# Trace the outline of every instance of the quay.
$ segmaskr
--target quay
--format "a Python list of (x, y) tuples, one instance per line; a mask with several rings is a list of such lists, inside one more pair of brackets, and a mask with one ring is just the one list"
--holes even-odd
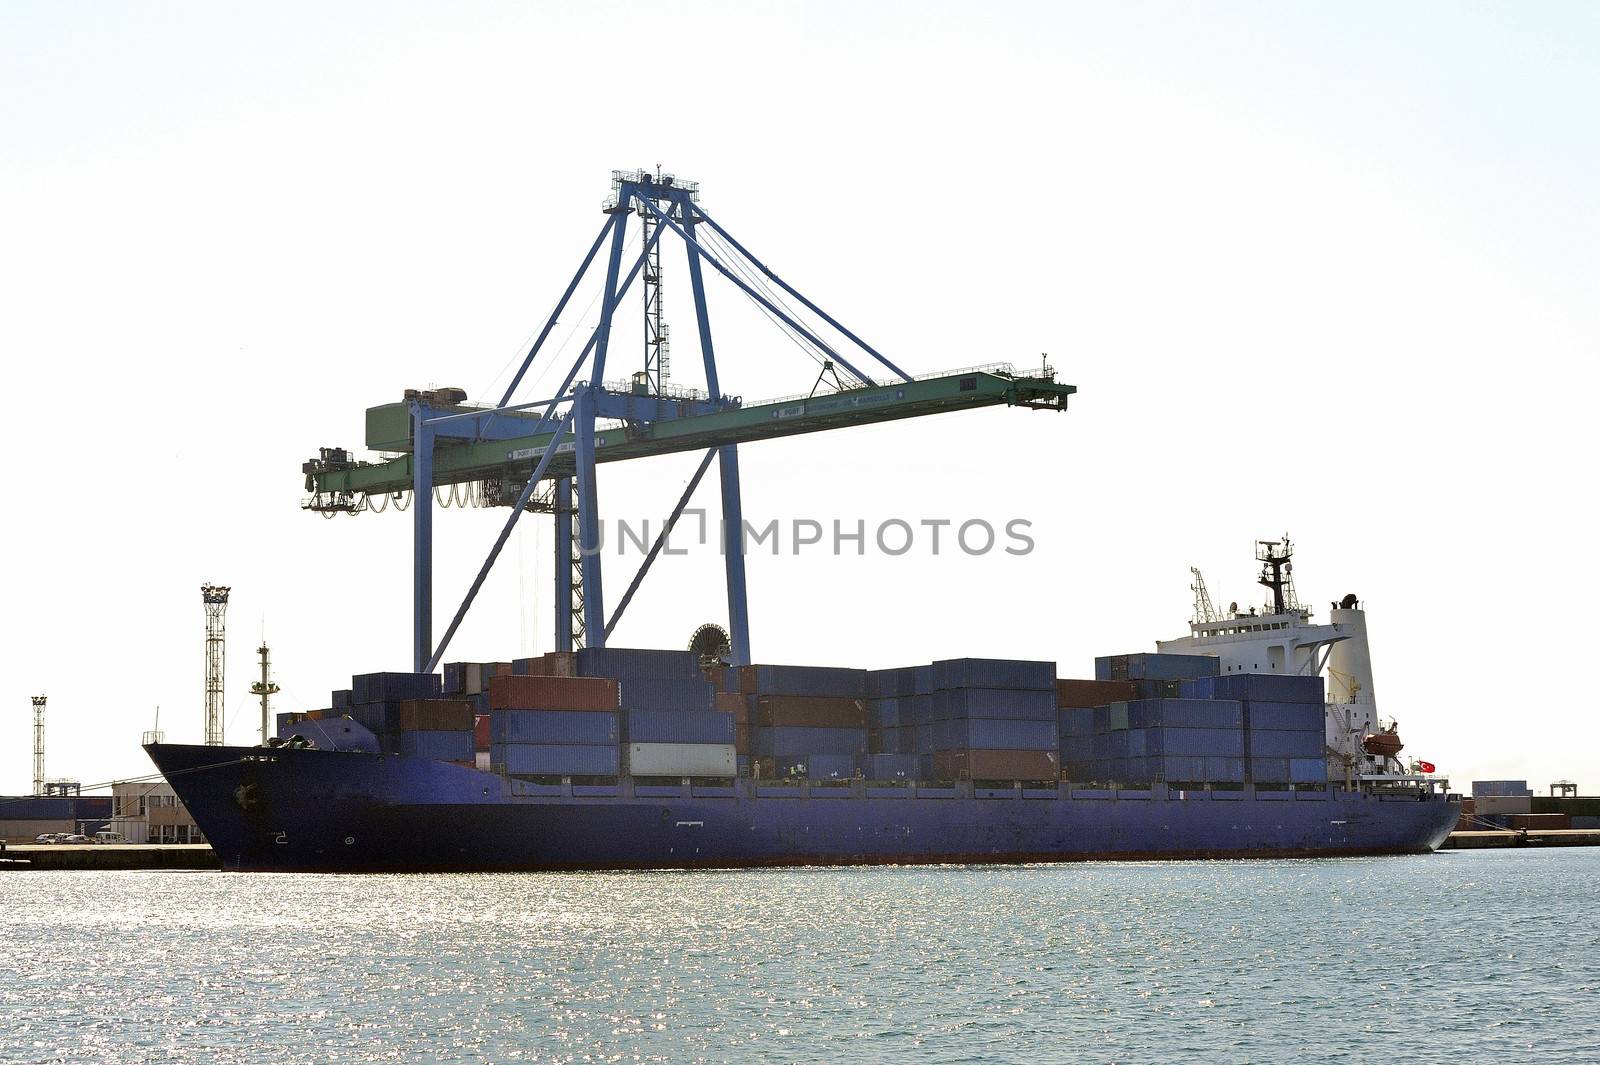
[(1453, 831), (1439, 849), (1490, 849), (1529, 846), (1560, 847), (1600, 845), (1600, 830), (1588, 829), (1512, 829), (1504, 830)]
[(211, 870), (220, 869), (220, 859), (208, 844), (102, 844), (80, 845), (47, 844), (43, 845), (10, 845), (0, 852), (0, 870), (60, 870), (71, 869), (96, 870), (161, 869)]

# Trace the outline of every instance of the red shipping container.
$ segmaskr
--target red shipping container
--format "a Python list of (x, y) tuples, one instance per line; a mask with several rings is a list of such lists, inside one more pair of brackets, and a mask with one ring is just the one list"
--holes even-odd
[(1521, 814), (1511, 815), (1509, 819), (1509, 827), (1516, 829), (1528, 829), (1563, 830), (1572, 828), (1570, 814), (1562, 813), (1543, 813), (1541, 814)]
[(734, 713), (735, 724), (747, 724), (750, 716), (746, 696), (736, 693), (717, 692), (714, 696), (713, 706), (715, 710)]
[(542, 657), (542, 673), (549, 676), (562, 677), (577, 677), (577, 655), (573, 652), (549, 652)]
[(474, 733), (475, 751), (488, 751), (490, 747), (490, 716), (486, 714), (475, 715)]
[(489, 702), (491, 709), (608, 710), (616, 710), (619, 705), (619, 686), (616, 680), (600, 678), (577, 678), (521, 675), (517, 676), (496, 676), (489, 681)]
[(766, 695), (757, 698), (755, 724), (765, 727), (810, 727), (867, 728), (868, 714), (865, 701), (858, 699), (800, 696)]
[(1060, 779), (1059, 763), (1055, 752), (1034, 750), (1000, 750), (960, 749), (934, 753), (934, 776), (943, 780), (1043, 781)]
[(474, 727), (474, 709), (471, 701), (447, 699), (430, 699), (426, 700), (403, 700), (399, 706), (399, 726), (402, 731), (464, 731)]
[(1056, 703), (1059, 708), (1091, 708), (1115, 702), (1135, 700), (1139, 698), (1137, 683), (1128, 680), (1112, 681), (1057, 679), (1056, 684)]

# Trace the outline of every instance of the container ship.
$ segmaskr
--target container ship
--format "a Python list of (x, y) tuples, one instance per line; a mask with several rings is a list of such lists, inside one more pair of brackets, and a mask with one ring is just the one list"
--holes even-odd
[(231, 871), (462, 871), (736, 867), (826, 864), (995, 863), (1105, 859), (1295, 857), (1424, 853), (1439, 847), (1459, 817), (1461, 801), (1427, 763), (1403, 763), (1396, 727), (1377, 716), (1363, 608), (1354, 595), (1337, 602), (1322, 625), (1294, 597), (1287, 540), (1262, 542), (1257, 554), (1270, 598), (1261, 609), (1214, 611), (1197, 570), (1190, 635), (1157, 644), (1157, 651), (1096, 658), (1093, 678), (1058, 678), (1055, 662), (965, 658), (888, 669), (722, 664), (720, 640), (699, 635), (689, 651), (590, 648), (507, 662), (446, 664), (441, 673), (360, 674), (322, 710), (278, 715), (276, 737), (257, 747), (153, 743), (145, 747)]

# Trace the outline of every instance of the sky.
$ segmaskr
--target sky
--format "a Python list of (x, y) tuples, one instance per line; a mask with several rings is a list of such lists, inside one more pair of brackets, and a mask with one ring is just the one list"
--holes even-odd
[[(418, 387), (461, 386), (475, 400), (498, 395), (597, 231), (613, 168), (662, 167), (701, 184), (704, 207), (769, 266), (913, 375), (996, 362), (1051, 366), (1079, 391), (1066, 414), (995, 408), (749, 445), (741, 450), (745, 516), (755, 522), (1028, 521), (1029, 554), (810, 550), (749, 559), (752, 647), (757, 661), (884, 667), (964, 655), (1054, 659), (1062, 676), (1091, 676), (1095, 655), (1145, 650), (1188, 631), (1191, 564), (1201, 567), (1217, 602), (1259, 602), (1253, 541), (1292, 535), (1299, 595), (1316, 609), (1353, 591), (1367, 606), (1377, 703), (1416, 754), (1459, 781), (1512, 777), (1600, 792), (1600, 729), (1586, 648), (1600, 589), (1592, 543), (1600, 166), (1600, 9), (1585, 4), (1025, 3), (16, 4), (0, 10), (0, 340), (13, 393), (0, 794), (31, 787), (31, 695), (49, 695), (47, 775), (94, 783), (150, 771), (137, 742), (158, 721), (170, 741), (203, 735), (203, 582), (228, 583), (227, 738), (253, 739), (258, 644), (271, 644), (278, 709), (315, 709), (353, 673), (410, 668), (410, 521), (394, 512), (325, 519), (303, 511), (301, 463), (325, 445), (362, 449), (364, 410)], [(552, 529), (524, 520), (446, 657), (502, 660), (552, 647)], [(808, 391), (817, 367), (725, 283), (709, 294), (723, 389), (751, 400)], [(612, 638), (616, 645), (681, 647), (701, 622), (727, 622), (720, 561), (709, 547), (659, 562)], [(601, 468), (605, 516), (660, 522), (698, 462), (682, 454)], [(493, 509), (438, 513), (435, 597), (440, 632), (506, 516)], [(667, 248), (664, 287), (676, 384), (702, 385), (680, 248)], [(594, 309), (565, 315), (518, 398), (539, 399), (594, 327)], [(630, 304), (611, 348), (618, 378), (642, 362), (641, 311)], [(638, 564), (637, 553), (606, 562), (612, 604)], [(716, 506), (714, 472), (696, 500)]]

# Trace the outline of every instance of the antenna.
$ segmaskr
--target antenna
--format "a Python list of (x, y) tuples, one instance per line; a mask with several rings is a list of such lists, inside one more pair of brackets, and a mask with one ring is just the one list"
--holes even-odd
[(1190, 566), (1193, 581), (1190, 589), (1194, 594), (1195, 601), (1194, 606), (1195, 615), (1194, 619), (1197, 623), (1212, 622), (1219, 620), (1213, 606), (1201, 571), (1196, 567)]
[(160, 708), (158, 704), (155, 709), (154, 729), (143, 733), (141, 740), (141, 746), (147, 746), (153, 744), (159, 744), (164, 742), (164, 735), (160, 729), (159, 722)]
[(33, 724), (33, 794), (37, 796), (45, 795), (44, 764), (44, 730), (47, 695), (38, 695), (31, 697), (34, 717)]
[(1268, 607), (1274, 615), (1300, 609), (1293, 587), (1292, 574), (1292, 544), (1286, 533), (1281, 541), (1257, 541), (1256, 559), (1264, 564), (1258, 583), (1272, 591), (1272, 599)]
[(224, 741), (225, 616), (230, 587), (205, 584), (201, 588), (206, 617), (205, 725), (205, 745), (221, 746)]
[(261, 679), (251, 685), (251, 692), (261, 699), (261, 744), (266, 745), (270, 736), (270, 697), (281, 690), (270, 678), (270, 651), (264, 640), (262, 644), (256, 651), (261, 658)]

